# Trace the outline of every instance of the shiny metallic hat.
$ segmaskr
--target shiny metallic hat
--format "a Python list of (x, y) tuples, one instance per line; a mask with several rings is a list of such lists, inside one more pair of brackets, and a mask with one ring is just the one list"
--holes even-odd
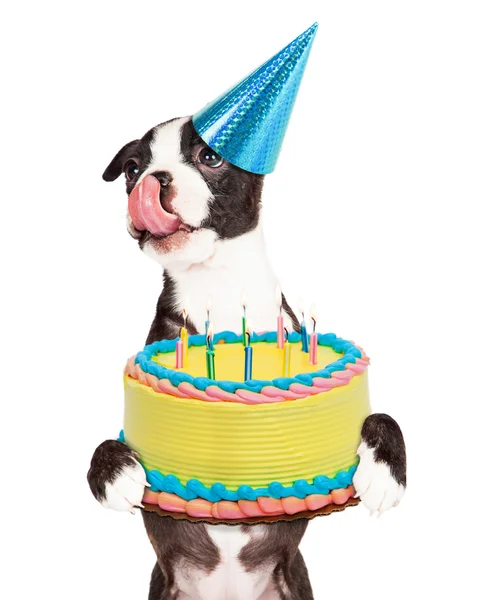
[(232, 88), (193, 116), (193, 125), (203, 141), (222, 157), (236, 166), (247, 171), (260, 174), (267, 174), (273, 171), (278, 158), (281, 146), (318, 25), (315, 23), (286, 47)]

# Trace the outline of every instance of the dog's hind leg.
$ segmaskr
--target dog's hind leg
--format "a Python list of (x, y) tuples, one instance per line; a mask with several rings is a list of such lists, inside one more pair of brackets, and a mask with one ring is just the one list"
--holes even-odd
[[(314, 600), (313, 593), (307, 569), (301, 552), (298, 549), (290, 565), (281, 562), (276, 568), (273, 574), (273, 582), (277, 592), (278, 596), (281, 600)], [(259, 600), (266, 600), (277, 596), (268, 596), (266, 595)]]
[(171, 596), (164, 597), (165, 589), (165, 578), (163, 573), (157, 561), (155, 565), (151, 576), (149, 593), (148, 600), (170, 600)]

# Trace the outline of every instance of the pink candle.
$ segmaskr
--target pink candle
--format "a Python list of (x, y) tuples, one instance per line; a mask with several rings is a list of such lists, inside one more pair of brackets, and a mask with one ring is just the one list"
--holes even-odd
[(283, 316), (279, 315), (277, 319), (277, 346), (279, 349), (283, 349), (284, 345), (284, 323)]
[(310, 310), (312, 314), (311, 319), (313, 323), (313, 329), (312, 333), (310, 337), (310, 345), (309, 352), (310, 350), (309, 359), (309, 364), (316, 365), (317, 363), (317, 355), (318, 337), (316, 333), (316, 319), (314, 315), (315, 314), (313, 309)]
[(310, 337), (310, 358), (309, 363), (313, 365), (317, 365), (317, 335), (316, 333), (312, 333)]
[(277, 346), (280, 350), (284, 348), (284, 320), (282, 314), (282, 294), (281, 289), (277, 285), (276, 292), (276, 303), (278, 307), (279, 311), (279, 315), (277, 319)]
[(176, 346), (176, 368), (178, 369), (183, 368), (184, 349), (183, 347), (184, 345), (182, 340), (181, 339), (177, 341)]

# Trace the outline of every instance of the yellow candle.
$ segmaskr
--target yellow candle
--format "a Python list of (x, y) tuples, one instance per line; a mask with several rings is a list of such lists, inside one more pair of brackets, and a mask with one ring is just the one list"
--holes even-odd
[(285, 340), (283, 350), (283, 377), (290, 377), (291, 359), (291, 346), (288, 340), (289, 333), (286, 327), (285, 329)]
[(188, 332), (186, 328), (182, 327), (180, 331), (180, 339), (183, 345), (183, 362), (184, 366), (186, 366), (188, 355)]

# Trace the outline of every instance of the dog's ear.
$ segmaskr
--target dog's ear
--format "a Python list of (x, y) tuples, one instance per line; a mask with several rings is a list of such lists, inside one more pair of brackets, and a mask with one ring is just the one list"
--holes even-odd
[(126, 163), (136, 152), (140, 143), (140, 140), (134, 140), (125, 145), (115, 156), (105, 170), (102, 177), (106, 181), (110, 182), (116, 180), (121, 174)]

